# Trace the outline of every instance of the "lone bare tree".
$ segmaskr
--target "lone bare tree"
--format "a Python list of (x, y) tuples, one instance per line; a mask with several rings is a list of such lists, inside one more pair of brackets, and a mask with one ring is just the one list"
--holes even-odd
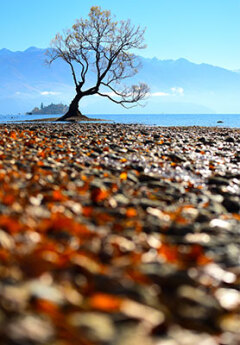
[[(51, 49), (48, 50), (48, 63), (50, 64), (59, 58), (64, 60), (70, 67), (75, 85), (76, 94), (69, 107), (69, 111), (58, 120), (63, 120), (78, 116), (83, 116), (79, 110), (78, 106), (79, 102), (83, 97), (96, 94), (106, 98), (126, 108), (134, 106), (145, 97), (149, 90), (148, 86), (142, 82), (137, 85), (127, 86), (121, 85), (126, 79), (135, 75), (138, 71), (139, 64), (137, 56), (132, 53), (132, 49), (141, 49), (145, 48), (144, 41), (144, 32), (141, 28), (131, 25), (130, 20), (126, 21), (115, 21), (110, 11), (102, 11), (101, 7), (95, 6), (91, 8), (87, 19), (81, 19), (76, 21), (72, 28), (66, 31), (62, 34), (57, 34), (51, 43)], [(94, 72), (95, 79), (92, 81), (89, 72)], [(93, 86), (89, 82), (89, 78), (93, 83)]]

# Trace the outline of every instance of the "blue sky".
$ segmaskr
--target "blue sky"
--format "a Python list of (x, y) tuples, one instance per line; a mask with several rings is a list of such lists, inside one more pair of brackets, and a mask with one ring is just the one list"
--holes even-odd
[(110, 9), (120, 19), (131, 19), (133, 23), (140, 24), (147, 29), (145, 37), (148, 48), (140, 54), (146, 57), (156, 57), (160, 59), (175, 59), (183, 57), (197, 63), (203, 62), (231, 69), (240, 69), (240, 0), (110, 0), (15, 0), (7, 1), (1, 0), (0, 13), (0, 48), (7, 48), (14, 51), (23, 50), (31, 46), (46, 48), (56, 33), (71, 26), (76, 19), (87, 15), (92, 5), (99, 5), (104, 9)]

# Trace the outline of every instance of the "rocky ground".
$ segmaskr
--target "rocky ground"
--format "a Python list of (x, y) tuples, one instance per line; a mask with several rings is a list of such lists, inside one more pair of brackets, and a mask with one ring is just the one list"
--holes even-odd
[(240, 130), (217, 128), (165, 128), (134, 125), (100, 124), (14, 124), (0, 125), (0, 345), (95, 345), (240, 345)]

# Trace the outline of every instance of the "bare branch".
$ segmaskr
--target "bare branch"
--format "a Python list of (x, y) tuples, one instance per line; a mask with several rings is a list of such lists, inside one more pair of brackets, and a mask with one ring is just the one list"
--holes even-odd
[[(57, 34), (51, 45), (52, 49), (48, 53), (49, 58), (48, 63), (50, 64), (59, 58), (64, 60), (70, 67), (77, 92), (81, 92), (82, 96), (97, 94), (125, 107), (130, 104), (137, 103), (145, 97), (149, 90), (146, 84), (133, 85), (125, 87), (121, 87), (121, 82), (126, 80), (136, 74), (140, 66), (137, 58), (132, 52), (132, 50), (145, 48), (144, 41), (144, 30), (131, 24), (130, 20), (117, 22), (109, 11), (103, 11), (98, 5), (91, 8), (87, 19), (80, 19), (68, 30), (61, 35)], [(86, 88), (89, 79), (92, 80), (92, 74), (90, 79), (89, 77), (92, 70), (95, 76), (92, 86)], [(104, 92), (107, 88), (110, 92)], [(74, 68), (78, 65), (79, 68)]]
[(112, 98), (110, 95), (101, 93), (99, 92), (97, 92), (97, 94), (103, 97), (105, 97), (112, 101), (113, 102), (117, 104), (119, 104), (125, 108), (125, 109), (129, 109), (137, 106), (137, 104), (134, 104), (130, 106), (126, 106), (123, 101), (118, 101)]
[[(138, 84), (140, 85), (134, 85), (129, 88), (127, 87), (120, 91), (107, 84), (102, 84), (107, 87), (112, 91), (110, 93), (104, 92), (96, 92), (101, 96), (106, 97), (110, 99), (112, 101), (125, 107), (126, 107), (126, 104), (135, 103), (141, 105), (139, 102), (149, 93), (149, 89), (147, 85), (143, 83)], [(114, 98), (114, 97), (114, 96), (118, 98)]]

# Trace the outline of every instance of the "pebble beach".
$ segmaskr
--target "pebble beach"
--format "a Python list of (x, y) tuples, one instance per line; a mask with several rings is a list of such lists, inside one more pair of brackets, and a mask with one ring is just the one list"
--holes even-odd
[(0, 124), (0, 345), (194, 345), (240, 345), (240, 129), (209, 127), (166, 127), (97, 123), (48, 123)]

